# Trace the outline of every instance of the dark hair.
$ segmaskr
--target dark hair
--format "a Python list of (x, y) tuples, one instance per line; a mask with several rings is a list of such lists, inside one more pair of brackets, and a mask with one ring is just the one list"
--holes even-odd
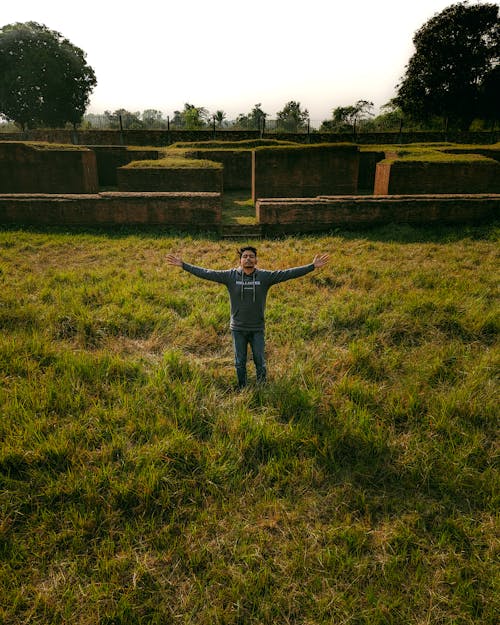
[(238, 252), (240, 259), (245, 251), (249, 251), (253, 252), (257, 257), (257, 250), (255, 247), (251, 246), (244, 246), (238, 250)]

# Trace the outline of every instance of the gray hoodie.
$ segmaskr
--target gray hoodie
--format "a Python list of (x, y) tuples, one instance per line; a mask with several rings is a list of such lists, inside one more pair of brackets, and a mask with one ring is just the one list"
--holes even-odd
[(264, 330), (265, 324), (264, 317), (267, 294), (270, 287), (275, 284), (303, 276), (315, 269), (313, 263), (304, 266), (274, 271), (255, 269), (252, 274), (246, 275), (240, 267), (228, 270), (216, 270), (206, 269), (183, 262), (183, 269), (200, 278), (226, 285), (229, 293), (231, 311), (230, 328), (236, 330), (257, 331)]

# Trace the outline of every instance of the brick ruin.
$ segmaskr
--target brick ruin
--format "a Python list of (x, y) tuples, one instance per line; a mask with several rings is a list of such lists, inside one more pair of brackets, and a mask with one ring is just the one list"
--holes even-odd
[(322, 196), (315, 198), (293, 198), (261, 199), (256, 202), (256, 212), (263, 235), (271, 235), (319, 232), (339, 227), (346, 228), (362, 228), (391, 223), (407, 223), (419, 226), (440, 223), (454, 224), (459, 223), (474, 223), (492, 219), (498, 216), (500, 205), (500, 194), (480, 194), (476, 195), (425, 195), (379, 196)]
[(144, 168), (140, 167), (133, 168), (121, 167), (117, 170), (118, 191), (143, 191), (152, 192), (156, 191), (169, 192), (213, 192), (223, 194), (223, 167), (191, 167), (187, 168), (153, 167)]
[(89, 148), (68, 149), (64, 147), (58, 148), (53, 146), (35, 145), (16, 142), (0, 142), (0, 193), (95, 193), (99, 191), (96, 158), (95, 152)]
[(449, 162), (427, 161), (385, 160), (377, 163), (374, 188), (374, 195), (429, 194), (451, 194), (500, 193), (500, 163), (492, 159), (478, 156), (477, 160)]
[(0, 223), (4, 224), (85, 226), (135, 225), (152, 226), (163, 226), (183, 230), (218, 230), (221, 220), (221, 196), (217, 193), (129, 193), (108, 192), (97, 194), (0, 194)]
[[(391, 222), (422, 223), (472, 221), (496, 217), (500, 206), (500, 163), (486, 157), (457, 162), (385, 160), (385, 152), (362, 152), (354, 145), (328, 145), (259, 147), (245, 150), (189, 150), (189, 156), (206, 159), (209, 153), (225, 168), (123, 167), (134, 159), (158, 160), (158, 150), (129, 150), (123, 146), (74, 147), (70, 146), (36, 146), (15, 142), (0, 142), (0, 223), (72, 225), (145, 224), (192, 230), (220, 229), (223, 189), (240, 188), (252, 191), (258, 221), (266, 234), (321, 231), (334, 227), (365, 226)], [(99, 193), (100, 187), (117, 186), (118, 192)], [(359, 187), (371, 195), (357, 195)]]
[(323, 194), (352, 194), (357, 192), (359, 163), (359, 150), (357, 146), (346, 144), (323, 145), (319, 144), (305, 147), (280, 147), (258, 148), (252, 152), (252, 198), (254, 202), (259, 198), (280, 197), (313, 197)]

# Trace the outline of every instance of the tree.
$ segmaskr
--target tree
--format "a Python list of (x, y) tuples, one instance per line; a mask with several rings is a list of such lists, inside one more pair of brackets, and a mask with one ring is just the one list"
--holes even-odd
[(159, 129), (167, 127), (167, 121), (163, 118), (163, 114), (161, 111), (154, 109), (145, 109), (142, 114), (142, 121), (144, 126), (148, 128), (155, 128)]
[(484, 80), (480, 87), (479, 92), (481, 115), (485, 121), (493, 125), (500, 120), (500, 64), (496, 66), (486, 75)]
[[(461, 129), (467, 129), (474, 117), (482, 117), (488, 111), (488, 95), (498, 93), (499, 72), (497, 68), (500, 61), (500, 24), (497, 4), (478, 4), (470, 5), (466, 2), (460, 2), (445, 9), (425, 23), (416, 33), (413, 39), (415, 52), (406, 66), (406, 72), (398, 88), (396, 103), (406, 113), (417, 120), (425, 121), (434, 116), (439, 116), (448, 120), (450, 124)], [(496, 116), (500, 115), (498, 98), (496, 104)]]
[(291, 132), (295, 132), (306, 127), (309, 120), (309, 113), (307, 109), (302, 112), (300, 102), (293, 101), (289, 101), (282, 110), (277, 113), (278, 127), (280, 129)]
[(223, 124), (227, 117), (226, 113), (222, 110), (218, 110), (213, 114), (213, 118), (219, 128), (222, 127)]
[(209, 114), (206, 108), (202, 107), (196, 107), (190, 103), (185, 103), (183, 111), (174, 111), (174, 116), (172, 120), (172, 125), (175, 127), (187, 129), (199, 129), (204, 127), (207, 125)]
[(105, 111), (104, 114), (108, 121), (109, 128), (114, 129), (120, 128), (120, 117), (121, 119), (121, 126), (125, 129), (140, 129), (144, 127), (144, 125), (140, 118), (141, 115), (139, 111), (133, 113), (123, 109), (118, 109), (112, 113), (109, 111)]
[(365, 121), (374, 116), (372, 112), (374, 103), (366, 100), (358, 100), (355, 104), (343, 107), (338, 107), (332, 110), (332, 120), (325, 120), (320, 127), (320, 131), (352, 132), (356, 130), (360, 123)]
[(97, 83), (93, 69), (86, 63), (84, 51), (72, 44), (59, 33), (35, 22), (9, 24), (0, 29), (0, 113), (25, 128), (31, 126), (43, 124), (52, 128), (69, 122), (75, 125), (79, 123), (89, 103), (89, 95)]
[(267, 118), (267, 113), (264, 112), (261, 107), (261, 103), (256, 103), (253, 108), (248, 114), (242, 114), (238, 115), (235, 121), (235, 125), (243, 129), (260, 130), (263, 122)]

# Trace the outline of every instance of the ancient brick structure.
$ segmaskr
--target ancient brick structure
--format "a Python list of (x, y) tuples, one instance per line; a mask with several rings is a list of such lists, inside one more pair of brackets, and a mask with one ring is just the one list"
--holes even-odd
[(495, 160), (500, 162), (500, 149), (494, 147), (469, 146), (465, 147), (441, 148), (440, 149), (443, 153), (450, 154), (478, 154)]
[(381, 161), (385, 158), (385, 152), (379, 151), (360, 151), (360, 155), (358, 178), (358, 191), (365, 191), (370, 193), (373, 193), (375, 181), (376, 167), (377, 163)]
[(127, 148), (126, 146), (109, 146), (99, 145), (93, 146), (85, 146), (90, 148), (95, 152), (96, 156), (99, 184), (101, 186), (117, 186), (117, 169), (135, 160), (158, 160), (158, 150), (139, 150)]
[(357, 189), (359, 162), (359, 151), (357, 146), (346, 144), (299, 146), (297, 147), (280, 147), (258, 148), (253, 151), (252, 160), (252, 197), (254, 201), (260, 198), (285, 197), (313, 197), (323, 194), (342, 194), (355, 193)]
[(147, 191), (196, 192), (211, 192), (222, 193), (223, 183), (223, 169), (211, 167), (188, 167), (184, 168), (158, 167), (122, 167), (117, 170), (118, 190), (123, 191)]
[(124, 224), (131, 225), (158, 225), (187, 230), (206, 230), (217, 229), (221, 219), (221, 195), (216, 193), (126, 193), (110, 192), (110, 193), (75, 195), (30, 195), (26, 194), (0, 195), (0, 224), (71, 226), (91, 226)]
[(224, 190), (228, 191), (233, 190), (250, 190), (252, 178), (252, 152), (250, 149), (246, 150), (206, 149), (193, 150), (189, 149), (185, 154), (186, 158), (205, 159), (223, 164), (223, 182)]
[(99, 190), (96, 159), (95, 153), (91, 150), (84, 148), (57, 148), (13, 142), (0, 142), (0, 193), (95, 193)]
[(492, 159), (477, 157), (479, 159), (469, 161), (459, 160), (455, 162), (449, 161), (430, 160), (426, 161), (396, 160), (388, 159), (377, 163), (374, 191), (374, 195), (400, 194), (455, 193), (462, 194), (469, 193), (473, 194), (482, 193), (500, 193), (500, 163)]
[[(200, 130), (107, 130), (91, 129), (87, 130), (47, 129), (33, 129), (25, 132), (7, 133), (0, 133), (0, 140), (31, 141), (43, 141), (84, 145), (125, 145), (164, 146), (183, 141), (203, 141), (212, 139), (234, 141), (259, 138), (261, 134), (259, 130), (252, 130), (208, 129)], [(500, 140), (500, 132), (497, 130), (492, 132), (426, 131), (404, 132), (338, 133), (322, 133), (315, 131), (309, 133), (266, 133), (264, 136), (301, 143), (325, 143), (350, 142), (375, 145), (388, 144), (402, 144), (432, 142), (448, 142), (468, 144), (492, 144)]]
[(325, 231), (338, 227), (347, 228), (359, 228), (391, 223), (405, 223), (423, 225), (429, 225), (437, 223), (471, 223), (499, 217), (500, 211), (500, 194), (486, 195), (435, 195), (399, 196), (344, 196), (308, 198), (263, 199), (256, 202), (257, 219), (261, 226), (263, 233), (268, 235), (301, 233)]

